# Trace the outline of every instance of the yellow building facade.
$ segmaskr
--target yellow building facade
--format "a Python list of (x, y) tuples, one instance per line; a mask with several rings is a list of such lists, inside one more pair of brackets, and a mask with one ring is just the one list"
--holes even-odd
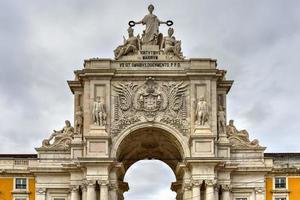
[(0, 155), (0, 200), (35, 200), (35, 177), (31, 172), (30, 174), (29, 165), (35, 162), (36, 154), (24, 155), (16, 154), (18, 155)]
[(266, 200), (300, 200), (300, 153), (266, 153), (265, 156), (267, 158), (272, 158), (273, 163), (273, 167), (272, 171), (266, 177)]

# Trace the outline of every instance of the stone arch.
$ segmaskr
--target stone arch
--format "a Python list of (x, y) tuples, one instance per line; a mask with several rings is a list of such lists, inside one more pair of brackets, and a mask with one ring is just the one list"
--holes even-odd
[(126, 137), (134, 132), (138, 131), (138, 130), (155, 128), (163, 130), (164, 132), (173, 136), (176, 142), (180, 143), (180, 149), (182, 154), (182, 158), (190, 157), (190, 149), (188, 143), (188, 139), (181, 133), (174, 128), (164, 124), (157, 122), (151, 123), (147, 122), (143, 122), (141, 123), (135, 124), (135, 125), (125, 129), (125, 130), (120, 133), (114, 141), (111, 149), (111, 153), (110, 153), (112, 158), (117, 158), (117, 152), (121, 143)]
[(173, 182), (171, 189), (180, 195), (179, 191), (182, 186), (182, 181), (186, 175), (184, 170), (177, 168), (182, 167), (182, 163), (186, 157), (190, 157), (190, 151), (188, 143), (188, 139), (175, 129), (164, 124), (158, 123), (149, 123), (146, 122), (137, 124), (123, 131), (113, 142), (111, 153), (111, 157), (117, 160), (117, 166), (111, 173), (111, 179), (117, 180), (122, 189), (120, 191), (124, 192), (128, 190), (128, 184), (124, 181), (124, 177), (128, 169), (135, 163), (140, 160), (149, 159), (154, 159), (159, 160), (167, 164), (172, 170), (176, 178), (176, 182)]

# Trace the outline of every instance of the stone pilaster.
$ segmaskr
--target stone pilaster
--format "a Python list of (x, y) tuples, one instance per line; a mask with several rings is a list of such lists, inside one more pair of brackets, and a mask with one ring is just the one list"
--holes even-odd
[(255, 190), (256, 200), (265, 200), (265, 192), (264, 188), (255, 188)]
[(81, 199), (83, 200), (87, 200), (87, 184), (85, 181), (81, 186), (82, 195)]
[(231, 186), (229, 185), (222, 185), (222, 200), (231, 200)]
[(219, 200), (219, 191), (220, 187), (219, 184), (215, 184), (214, 187), (214, 196), (215, 200)]
[(99, 181), (100, 189), (100, 200), (108, 200), (108, 181)]
[(201, 200), (201, 193), (200, 189), (202, 181), (200, 180), (196, 180), (198, 181), (193, 181), (192, 190), (192, 200)]
[(96, 200), (96, 196), (95, 185), (95, 181), (87, 181), (87, 200)]
[(79, 186), (75, 185), (72, 185), (70, 189), (71, 189), (71, 200), (80, 200), (79, 190)]
[(214, 195), (214, 184), (212, 180), (207, 180), (205, 181), (206, 185), (206, 200), (215, 200)]
[(34, 199), (39, 200), (46, 200), (46, 188), (36, 188), (36, 198)]

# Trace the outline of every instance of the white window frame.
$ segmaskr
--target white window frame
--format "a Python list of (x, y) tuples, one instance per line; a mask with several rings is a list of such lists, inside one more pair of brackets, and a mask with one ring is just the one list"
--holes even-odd
[[(14, 187), (13, 186), (14, 190), (15, 191), (28, 191), (29, 182), (27, 177), (15, 177), (14, 179), (14, 183), (13, 181)], [(16, 180), (19, 179), (26, 179), (26, 188), (24, 189), (17, 189), (16, 186)]]
[[(273, 190), (288, 190), (289, 186), (288, 188), (288, 177), (286, 176), (274, 176), (273, 179)], [(275, 182), (276, 178), (285, 178), (286, 186), (285, 188), (276, 188), (275, 186)]]
[(22, 199), (29, 200), (29, 198), (28, 194), (14, 194), (13, 196), (13, 200)]
[(276, 200), (276, 198), (286, 198), (284, 199), (289, 200), (289, 195), (287, 194), (273, 194), (273, 196), (272, 200)]

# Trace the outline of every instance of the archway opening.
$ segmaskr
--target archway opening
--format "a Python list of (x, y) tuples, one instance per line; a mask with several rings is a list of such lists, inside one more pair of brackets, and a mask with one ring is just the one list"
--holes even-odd
[(170, 190), (171, 183), (176, 181), (176, 177), (172, 170), (168, 165), (161, 161), (157, 160), (142, 160), (135, 163), (129, 168), (124, 177), (124, 181), (128, 182), (130, 190), (124, 194), (125, 200), (155, 200), (159, 199), (170, 200), (174, 200), (176, 197), (176, 193)]
[[(175, 136), (167, 131), (160, 128), (148, 127), (150, 128), (142, 128), (129, 133), (120, 143), (117, 148), (116, 157), (119, 163), (122, 163), (122, 170), (119, 171), (117, 176), (119, 181), (122, 181), (129, 185), (129, 191), (124, 194), (126, 200), (147, 199), (176, 199), (176, 193), (171, 192), (171, 184), (173, 191), (177, 191), (182, 181), (182, 172), (178, 170), (178, 166), (183, 159), (185, 154), (182, 145)], [(158, 194), (166, 196), (166, 198), (161, 198)], [(144, 196), (142, 196), (136, 197), (141, 194)]]

